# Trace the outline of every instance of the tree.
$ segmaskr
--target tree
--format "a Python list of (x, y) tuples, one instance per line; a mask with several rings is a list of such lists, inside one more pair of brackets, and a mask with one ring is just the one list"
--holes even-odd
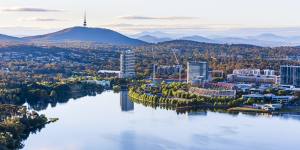
[(278, 92), (278, 96), (279, 95), (281, 96), (286, 95), (286, 91), (284, 90), (279, 90)]
[(251, 98), (250, 98), (244, 103), (248, 105), (252, 105), (257, 101)]

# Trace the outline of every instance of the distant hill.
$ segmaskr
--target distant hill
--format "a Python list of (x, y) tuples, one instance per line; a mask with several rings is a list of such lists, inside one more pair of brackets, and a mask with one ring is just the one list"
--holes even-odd
[[(257, 35), (240, 37), (232, 36), (221, 36), (219, 35), (211, 36), (191, 35), (185, 36), (178, 34), (174, 34), (166, 33), (158, 31), (153, 31), (151, 32), (143, 32), (136, 34), (132, 36), (143, 40), (148, 42), (155, 43), (159, 42), (170, 41), (169, 39), (187, 40), (200, 42), (207, 43), (229, 44), (241, 44), (256, 45), (266, 47), (270, 47), (291, 46), (296, 46), (300, 45), (300, 36), (291, 36), (289, 37), (281, 36), (271, 33), (265, 33)], [(169, 40), (164, 40), (164, 39), (168, 39)]]
[(288, 46), (291, 44), (286, 41), (279, 41), (262, 40), (263, 38), (265, 39), (268, 37), (250, 37), (246, 38), (232, 37), (224, 37), (220, 38), (215, 38), (214, 40), (218, 41), (218, 43), (227, 44), (243, 44), (254, 45), (266, 47), (273, 47), (284, 46)]
[(146, 36), (142, 36), (137, 39), (150, 43), (156, 43), (168, 41), (173, 40), (170, 38), (159, 38), (154, 36), (148, 35), (144, 35)]
[(16, 37), (6, 35), (2, 34), (0, 34), (0, 41), (3, 42), (15, 42), (13, 41), (17, 42), (21, 42), (26, 41), (24, 39)]
[(254, 39), (262, 41), (266, 41), (279, 42), (287, 42), (288, 40), (288, 38), (279, 36), (274, 34), (268, 33), (264, 33), (266, 34), (261, 34), (257, 36), (251, 37), (247, 37), (250, 39)]
[(145, 36), (150, 36), (158, 38), (173, 38), (178, 36), (171, 34), (159, 31), (145, 31), (131, 36), (131, 37), (137, 38)]
[(180, 38), (182, 40), (187, 40), (199, 42), (206, 43), (218, 43), (220, 42), (210, 39), (209, 39), (205, 37), (194, 35), (196, 36), (188, 36)]
[(214, 40), (218, 41), (218, 43), (227, 44), (246, 44), (257, 45), (259, 41), (252, 39), (254, 40), (244, 39), (246, 38), (232, 37), (223, 37), (219, 38), (215, 38)]
[(58, 42), (71, 41), (92, 42), (103, 43), (117, 45), (131, 45), (133, 46), (147, 44), (146, 42), (128, 37), (112, 30), (101, 28), (97, 28), (77, 27), (73, 27), (65, 29), (64, 29), (60, 31), (43, 35), (33, 36), (23, 38), (32, 41), (47, 41)]
[(247, 44), (227, 44), (209, 43), (199, 42), (187, 40), (171, 40), (173, 41), (168, 41), (156, 44), (159, 46), (163, 46), (167, 45), (178, 46), (183, 48), (190, 47), (201, 47), (205, 49), (209, 47), (214, 47), (218, 48), (216, 50), (221, 48), (222, 47), (231, 47), (248, 48), (255, 48), (259, 49), (264, 48), (259, 46)]

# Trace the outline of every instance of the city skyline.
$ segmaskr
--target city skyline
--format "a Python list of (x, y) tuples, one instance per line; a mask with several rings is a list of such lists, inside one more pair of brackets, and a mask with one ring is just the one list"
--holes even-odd
[[(74, 3), (70, 0), (66, 0), (58, 1), (59, 0), (47, 1), (29, 0), (25, 1), (15, 0), (2, 0), (0, 8), (0, 16), (4, 21), (0, 27), (0, 33), (19, 36), (40, 34), (58, 30), (64, 28), (75, 26), (82, 26), (84, 10), (87, 10), (87, 17), (90, 27), (98, 27), (109, 28), (127, 34), (133, 34), (145, 31), (163, 31), (171, 33), (186, 34), (192, 33), (208, 35), (229, 33), (236, 34), (239, 32), (246, 35), (252, 32), (256, 34), (263, 32), (275, 33), (285, 35), (300, 34), (300, 21), (295, 14), (299, 13), (297, 7), (300, 2), (295, 0), (281, 1), (276, 1), (266, 0), (262, 2), (257, 0), (249, 1), (229, 0), (225, 1), (211, 0), (190, 0), (186, 1), (174, 0), (166, 0), (162, 2), (157, 0), (146, 0), (142, 1), (138, 0), (111, 1), (105, 0), (98, 1), (94, 0), (86, 0), (88, 1), (79, 0)], [(21, 29), (24, 33), (18, 33)]]

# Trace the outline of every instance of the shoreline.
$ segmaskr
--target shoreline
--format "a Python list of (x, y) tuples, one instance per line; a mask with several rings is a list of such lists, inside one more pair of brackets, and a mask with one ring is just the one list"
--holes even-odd
[[(172, 109), (178, 111), (186, 111), (196, 109), (205, 109), (209, 110), (214, 109), (220, 109), (229, 112), (240, 112), (259, 113), (278, 114), (284, 114), (299, 113), (300, 115), (300, 106), (294, 109), (292, 109), (282, 108), (281, 110), (277, 111), (271, 111), (260, 109), (253, 108), (241, 106), (232, 107), (224, 105), (219, 105), (215, 106), (207, 103), (198, 105), (192, 104), (190, 105), (189, 103), (194, 100), (181, 100), (180, 104), (181, 103), (185, 103), (184, 104), (183, 106), (178, 106), (178, 103), (174, 103), (164, 102), (165, 103), (160, 102), (160, 97), (155, 98), (157, 99), (143, 100), (140, 96), (145, 95), (136, 92), (132, 93), (129, 92), (129, 96), (133, 102), (137, 102), (142, 104), (145, 105), (151, 105), (155, 107), (157, 106), (160, 107), (164, 107), (170, 109)], [(132, 95), (134, 94), (139, 94), (139, 96), (137, 97)], [(173, 100), (177, 101), (175, 100), (177, 99), (167, 98), (171, 100), (172, 101)]]

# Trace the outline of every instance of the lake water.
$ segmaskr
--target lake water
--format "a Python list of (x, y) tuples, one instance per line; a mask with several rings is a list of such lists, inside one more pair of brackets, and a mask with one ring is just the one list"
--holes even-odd
[(181, 150), (185, 149), (192, 150), (255, 150), (264, 150), (268, 149), (273, 150), (285, 150), (299, 149), (300, 145), (300, 121), (298, 116), (277, 117), (259, 116), (254, 116), (242, 114), (236, 115), (232, 115), (224, 113), (208, 112), (204, 112), (189, 114), (178, 114), (174, 111), (170, 110), (156, 109), (144, 106), (140, 104), (134, 104), (126, 98), (126, 92), (122, 92), (117, 94), (109, 91), (93, 97), (85, 97), (70, 101), (64, 104), (59, 104), (55, 107), (51, 107), (39, 112), (49, 117), (59, 117), (59, 121), (48, 125), (38, 133), (30, 135), (28, 139), (24, 142), (25, 145), (24, 150), (97, 150), (101, 149), (106, 150), (114, 149), (127, 150)]

